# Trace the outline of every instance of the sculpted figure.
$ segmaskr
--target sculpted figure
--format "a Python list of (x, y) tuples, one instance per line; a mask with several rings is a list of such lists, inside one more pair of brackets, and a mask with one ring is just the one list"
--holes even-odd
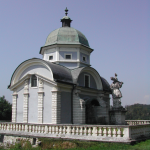
[(117, 98), (121, 98), (122, 96), (122, 94), (120, 90), (118, 89), (122, 87), (123, 82), (118, 81), (116, 72), (115, 74), (115, 77), (111, 77), (111, 79), (113, 82), (110, 86), (111, 90), (112, 88), (112, 93), (113, 99)]

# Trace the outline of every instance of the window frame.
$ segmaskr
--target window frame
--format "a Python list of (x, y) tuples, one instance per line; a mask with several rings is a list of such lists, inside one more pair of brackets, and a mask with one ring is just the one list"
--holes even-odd
[[(90, 75), (86, 74), (84, 74), (84, 87), (89, 88), (90, 88)], [(88, 76), (88, 83), (89, 81), (88, 86), (89, 87), (85, 86), (85, 76)]]
[[(73, 60), (72, 59), (72, 53), (65, 53), (64, 56), (65, 60)], [(66, 55), (70, 55), (70, 59), (67, 59), (66, 56)]]
[[(50, 55), (49, 54), (48, 59), (49, 61), (53, 61), (54, 60), (54, 56), (52, 55)], [(51, 56), (52, 56), (52, 59), (49, 59)]]
[[(85, 62), (87, 62), (87, 56), (83, 55), (82, 57), (82, 61)], [(85, 61), (83, 59), (85, 56)]]
[[(32, 76), (31, 74), (30, 81), (30, 87), (33, 88), (38, 88), (38, 78), (34, 73)], [(36, 86), (32, 86), (32, 77), (35, 76), (37, 81), (36, 84)]]

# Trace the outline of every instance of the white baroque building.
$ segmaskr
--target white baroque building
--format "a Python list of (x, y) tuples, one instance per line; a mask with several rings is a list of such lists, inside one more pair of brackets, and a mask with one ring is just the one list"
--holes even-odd
[(13, 92), (12, 111), (12, 122), (17, 123), (26, 123), (49, 124), (109, 124), (110, 120), (109, 114), (110, 102), (110, 97), (111, 91), (110, 86), (106, 80), (102, 77), (99, 74), (95, 69), (91, 67), (90, 62), (90, 54), (94, 51), (90, 47), (88, 41), (84, 35), (79, 31), (71, 27), (70, 26), (72, 20), (67, 16), (67, 8), (66, 11), (66, 15), (61, 19), (62, 27), (51, 32), (47, 38), (44, 46), (40, 50), (40, 54), (43, 55), (43, 59), (35, 58), (29, 59), (21, 63), (16, 69), (13, 74), (11, 78), (10, 85), (7, 87)]

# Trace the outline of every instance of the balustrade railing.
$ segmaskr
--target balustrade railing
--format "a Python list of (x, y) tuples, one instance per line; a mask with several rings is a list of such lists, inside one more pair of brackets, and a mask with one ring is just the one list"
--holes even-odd
[(127, 133), (128, 127), (129, 126), (120, 126), (102, 125), (65, 125), (59, 124), (55, 125), (51, 124), (33, 124), (15, 123), (0, 123), (0, 133), (8, 133), (12, 132), (17, 134), (21, 133), (22, 134), (24, 133), (25, 135), (29, 133), (33, 135), (55, 135), (63, 135), (67, 137), (71, 136), (90, 137), (117, 137), (115, 138), (125, 137), (129, 137), (124, 134)]
[(150, 120), (125, 120), (128, 125), (139, 125), (146, 124), (150, 124)]
[(130, 139), (134, 139), (138, 138), (142, 136), (150, 137), (150, 124), (132, 125), (89, 125), (61, 124), (36, 124), (18, 123), (14, 123), (6, 122), (4, 123), (0, 123), (0, 134), (21, 135), (27, 136), (46, 137), (57, 137), (66, 138), (79, 139), (103, 141), (107, 140), (108, 141), (129, 141)]

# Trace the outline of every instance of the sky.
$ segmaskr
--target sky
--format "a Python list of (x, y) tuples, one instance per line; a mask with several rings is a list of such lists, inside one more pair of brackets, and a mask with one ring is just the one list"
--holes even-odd
[[(114, 77), (115, 72), (118, 74), (118, 80), (124, 82), (121, 91), (123, 96), (121, 100), (123, 106), (137, 103), (144, 104), (150, 104), (150, 29), (150, 0), (74, 0), (0, 0), (0, 53), (1, 57), (0, 62), (0, 96), (4, 96), (10, 102), (12, 102), (12, 92), (7, 87), (10, 83), (11, 76), (19, 64), (26, 60), (34, 57), (39, 58), (43, 58), (39, 53), (40, 47), (44, 46), (47, 36), (54, 30), (61, 27), (60, 19), (65, 15), (64, 9), (67, 7), (69, 11), (68, 16), (73, 20), (71, 24), (72, 27), (82, 32), (88, 39), (90, 47), (94, 50), (91, 55), (91, 67), (95, 68), (99, 73), (103, 77), (111, 84), (110, 77)], [(111, 102), (112, 104), (112, 97)]]

